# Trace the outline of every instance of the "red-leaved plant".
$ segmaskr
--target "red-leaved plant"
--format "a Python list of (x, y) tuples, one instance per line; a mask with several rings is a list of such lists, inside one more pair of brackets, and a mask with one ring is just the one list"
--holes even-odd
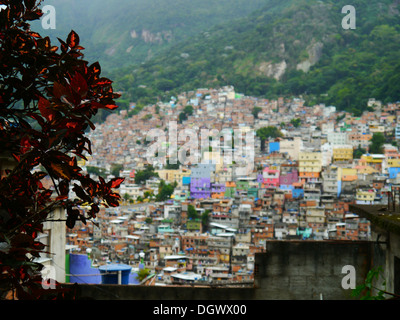
[[(9, 169), (2, 172), (0, 183), (0, 288), (3, 298), (5, 293), (14, 292), (12, 296), (21, 299), (42, 298), (52, 290), (43, 290), (40, 272), (43, 266), (33, 261), (45, 249), (43, 244), (35, 239), (43, 229), (43, 224), (51, 212), (58, 208), (64, 208), (66, 212), (66, 225), (71, 229), (78, 220), (84, 222), (95, 217), (99, 210), (99, 206), (119, 206), (120, 195), (113, 189), (118, 187), (124, 179), (116, 178), (108, 182), (101, 178), (98, 182), (90, 178), (77, 164), (78, 158), (86, 159), (85, 154), (91, 154), (91, 143), (86, 134), (87, 129), (96, 129), (91, 119), (101, 108), (112, 110), (117, 108), (114, 100), (120, 96), (112, 90), (112, 81), (101, 76), (101, 71), (99, 63), (90, 64), (84, 60), (78, 34), (72, 30), (65, 41), (58, 38), (60, 46), (53, 46), (48, 37), (44, 37), (30, 29), (29, 21), (39, 19), (43, 14), (39, 6), (42, 1), (30, 0), (0, 0), (0, 5), (4, 6), (0, 13), (0, 170), (5, 161), (14, 161), (14, 165)], [(52, 187), (45, 187), (42, 180), (51, 177)], [(83, 204), (89, 206), (90, 210), (84, 214), (78, 208)], [(71, 188), (78, 197), (70, 200), (68, 196)], [(65, 297), (66, 293), (61, 290), (51, 297)]]

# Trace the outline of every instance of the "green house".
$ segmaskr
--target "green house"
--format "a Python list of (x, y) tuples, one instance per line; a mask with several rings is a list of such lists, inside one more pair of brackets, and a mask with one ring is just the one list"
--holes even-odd
[(225, 190), (224, 196), (227, 198), (233, 198), (235, 195), (236, 191), (236, 187), (226, 187)]
[(169, 224), (165, 224), (158, 226), (158, 233), (162, 234), (165, 233), (171, 233), (175, 232), (175, 230), (171, 228)]
[(236, 189), (239, 190), (248, 190), (249, 188), (249, 181), (247, 180), (240, 180), (236, 181)]
[(247, 191), (248, 193), (248, 195), (249, 197), (258, 198), (258, 191), (259, 189), (255, 187), (249, 187)]
[(306, 227), (304, 228), (299, 227), (298, 229), (297, 227), (297, 235), (299, 235), (303, 238), (306, 239), (310, 237), (313, 231), (313, 229), (311, 228)]

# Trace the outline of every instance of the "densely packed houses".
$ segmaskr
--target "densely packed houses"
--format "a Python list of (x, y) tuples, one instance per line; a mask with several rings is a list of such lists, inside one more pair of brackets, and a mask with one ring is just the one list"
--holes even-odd
[[(371, 223), (349, 211), (349, 203), (366, 204), (387, 203), (387, 195), (392, 185), (397, 184), (400, 170), (400, 155), (397, 145), (400, 129), (398, 118), (400, 111), (398, 103), (385, 105), (372, 99), (368, 103), (369, 111), (358, 117), (330, 106), (321, 105), (307, 106), (300, 98), (271, 100), (254, 98), (235, 93), (233, 86), (220, 89), (204, 89), (183, 93), (169, 102), (146, 107), (136, 115), (129, 117), (127, 110), (110, 116), (90, 135), (94, 152), (87, 163), (81, 163), (84, 168), (97, 167), (109, 172), (118, 164), (125, 179), (119, 190), (123, 200), (119, 208), (102, 209), (96, 219), (97, 225), (78, 225), (67, 233), (67, 242), (83, 253), (88, 248), (98, 248), (94, 263), (121, 262), (138, 267), (140, 253), (144, 253), (144, 265), (157, 275), (153, 284), (186, 283), (200, 282), (218, 284), (252, 282), (254, 273), (254, 253), (264, 250), (266, 241), (273, 239), (332, 240), (369, 240)], [(200, 161), (193, 163), (163, 163), (147, 155), (152, 142), (147, 139), (150, 130), (159, 129), (170, 139), (171, 123), (176, 124), (177, 134), (190, 128), (199, 138), (187, 144)], [(239, 161), (226, 159), (226, 140), (218, 136), (216, 143), (206, 146), (199, 144), (202, 129), (214, 129), (219, 133), (225, 130), (251, 132), (254, 138), (253, 153), (250, 173), (238, 174)], [(156, 201), (161, 179), (175, 188), (168, 200)], [(369, 153), (370, 144), (375, 133), (382, 133), (388, 143), (382, 144), (380, 153)], [(270, 126), (278, 128), (281, 134), (261, 141), (256, 130)], [(136, 184), (135, 177), (150, 166), (156, 175)], [(188, 140), (167, 140), (163, 146), (167, 148), (175, 142), (178, 151)], [(180, 123), (179, 115), (190, 104), (193, 113)], [(239, 147), (232, 144), (227, 147), (235, 153)]]

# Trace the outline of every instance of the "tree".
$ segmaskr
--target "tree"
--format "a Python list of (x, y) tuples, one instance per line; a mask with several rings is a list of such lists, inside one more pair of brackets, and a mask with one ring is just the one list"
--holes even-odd
[(353, 297), (357, 297), (361, 300), (375, 300), (400, 299), (400, 295), (387, 291), (386, 286), (387, 288), (387, 282), (384, 276), (384, 270), (380, 265), (379, 267), (375, 267), (370, 270), (367, 274), (366, 278), (363, 283), (359, 285), (354, 289), (353, 289), (351, 294)]
[(136, 279), (140, 282), (141, 282), (148, 277), (151, 273), (152, 272), (148, 269), (144, 268), (145, 269), (140, 269), (137, 274)]
[(152, 114), (146, 114), (146, 115), (142, 117), (142, 119), (143, 121), (147, 121), (151, 119), (152, 118)]
[(107, 174), (106, 175), (106, 170), (103, 168), (101, 168), (93, 166), (87, 166), (86, 169), (89, 174), (93, 174), (105, 178)]
[(269, 138), (274, 138), (281, 137), (283, 136), (279, 129), (273, 126), (267, 126), (269, 127), (265, 127), (258, 129), (256, 133), (257, 137), (259, 137), (261, 141), (261, 151), (264, 151), (265, 149), (265, 141)]
[(366, 153), (366, 151), (363, 147), (362, 149), (360, 146), (358, 148), (353, 150), (353, 158), (356, 159), (360, 159), (362, 155)]
[(301, 124), (301, 119), (299, 118), (295, 118), (297, 119), (291, 119), (290, 123), (296, 128), (298, 128)]
[(115, 177), (119, 177), (120, 175), (120, 170), (121, 172), (124, 168), (122, 164), (113, 164), (111, 167), (111, 174)]
[(255, 106), (254, 108), (253, 106), (252, 113), (255, 119), (259, 118), (258, 117), (259, 112), (263, 111), (262, 110), (262, 108), (258, 107)]
[[(38, 299), (50, 294), (53, 297), (66, 297), (67, 293), (63, 291), (43, 290), (41, 272), (43, 265), (34, 261), (46, 247), (36, 238), (43, 229), (43, 224), (56, 207), (66, 209), (66, 226), (72, 229), (77, 221), (85, 223), (97, 216), (101, 206), (119, 206), (120, 195), (113, 191), (122, 183), (123, 179), (117, 178), (107, 182), (101, 177), (96, 182), (77, 165), (78, 158), (86, 159), (85, 154), (91, 154), (91, 142), (86, 135), (87, 130), (96, 129), (91, 119), (100, 109), (113, 110), (117, 108), (114, 100), (120, 96), (113, 92), (112, 81), (101, 76), (101, 69), (99, 63), (90, 64), (84, 60), (78, 34), (72, 30), (68, 35), (66, 41), (59, 39), (60, 46), (53, 46), (48, 37), (44, 38), (30, 29), (29, 21), (40, 19), (43, 13), (39, 7), (40, 1), (30, 0), (1, 0), (0, 4), (5, 6), (0, 12), (0, 156), (14, 162), (13, 167), (2, 171), (0, 177), (0, 293), (11, 292), (17, 299)], [(91, 208), (85, 214), (80, 211), (79, 206), (85, 204)], [(46, 177), (52, 181), (52, 188), (46, 187), (43, 182)], [(71, 188), (76, 194), (75, 200), (68, 197)]]
[(177, 185), (177, 183), (176, 182), (172, 184), (166, 184), (165, 181), (161, 180), (159, 187), (158, 193), (156, 197), (156, 201), (165, 201), (169, 199), (173, 193), (175, 188)]
[(179, 123), (181, 123), (186, 120), (187, 120), (189, 115), (190, 117), (193, 113), (193, 106), (189, 105), (187, 105), (184, 109), (179, 115), (178, 117), (179, 119)]
[(188, 205), (188, 217), (189, 219), (193, 219), (194, 220), (199, 218), (199, 215), (196, 210), (194, 206), (192, 205)]
[(153, 167), (152, 166), (148, 166), (143, 170), (137, 171), (135, 174), (135, 183), (138, 184), (143, 184), (149, 179), (152, 177), (158, 177), (158, 173), (155, 172)]
[(187, 114), (183, 112), (181, 112), (178, 117), (179, 119), (179, 123), (181, 123), (186, 120), (187, 120)]
[(212, 211), (208, 210), (205, 210), (201, 216), (202, 224), (204, 232), (205, 231), (207, 231), (209, 223), (209, 213)]
[(174, 170), (178, 170), (180, 166), (179, 162), (175, 164), (170, 164), (169, 161), (169, 157), (166, 162), (165, 169)]
[(128, 202), (131, 198), (131, 196), (127, 193), (126, 192), (123, 196), (123, 199), (126, 201), (124, 202)]
[(372, 139), (370, 140), (369, 151), (370, 153), (374, 153), (378, 154), (383, 153), (383, 145), (385, 142), (385, 138), (384, 134), (380, 132), (376, 132), (375, 134), (374, 132)]
[(187, 105), (184, 109), (184, 113), (188, 115), (189, 116), (193, 114), (193, 106), (189, 105)]

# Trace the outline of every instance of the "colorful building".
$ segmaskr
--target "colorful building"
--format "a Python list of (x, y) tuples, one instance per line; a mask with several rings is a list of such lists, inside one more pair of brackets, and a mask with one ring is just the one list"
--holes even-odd
[(302, 151), (304, 152), (300, 152), (299, 159), (299, 178), (307, 180), (312, 179), (319, 178), (321, 174), (322, 168), (322, 156), (321, 152), (310, 152)]
[(179, 169), (165, 169), (161, 170), (156, 170), (156, 173), (158, 173), (160, 179), (170, 183), (177, 182), (178, 186), (182, 186), (184, 177), (188, 178), (191, 174), (191, 170)]
[(356, 192), (356, 204), (372, 204), (374, 203), (376, 194), (374, 190), (371, 189), (367, 190), (362, 189), (358, 189)]
[(336, 163), (351, 163), (353, 159), (353, 147), (350, 145), (340, 145), (338, 146), (334, 146), (333, 149), (333, 162)]
[(274, 169), (270, 167), (265, 167), (263, 170), (263, 183), (265, 187), (275, 187), (275, 188), (279, 186), (279, 182), (280, 170), (276, 168), (277, 169)]

